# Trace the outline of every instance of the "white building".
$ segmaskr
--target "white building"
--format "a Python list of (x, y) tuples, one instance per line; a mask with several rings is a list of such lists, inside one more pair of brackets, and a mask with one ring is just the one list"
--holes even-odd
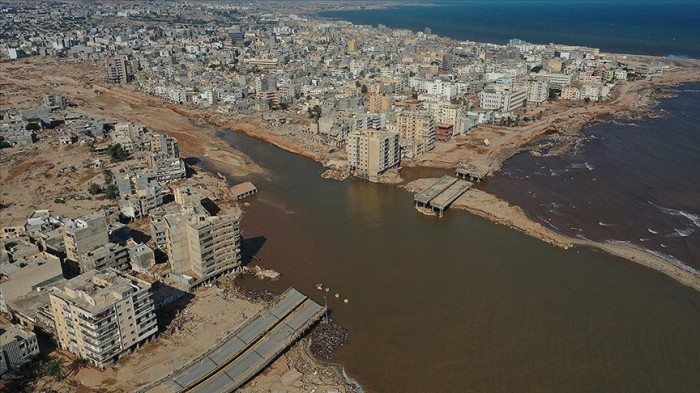
[(510, 112), (524, 107), (527, 97), (527, 89), (521, 88), (514, 88), (512, 89), (506, 85), (494, 85), (493, 87), (486, 89), (479, 93), (480, 107), (486, 110), (494, 110), (504, 112)]

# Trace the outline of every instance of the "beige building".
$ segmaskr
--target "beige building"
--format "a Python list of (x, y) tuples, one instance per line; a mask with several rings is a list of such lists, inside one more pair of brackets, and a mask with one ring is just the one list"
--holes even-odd
[(579, 88), (573, 86), (570, 86), (563, 88), (561, 92), (560, 98), (564, 100), (580, 100), (581, 96), (581, 92)]
[(378, 176), (388, 169), (399, 165), (400, 161), (400, 154), (399, 133), (370, 130), (358, 130), (352, 132), (348, 135), (346, 148), (347, 152), (349, 166), (354, 175), (368, 180), (374, 182), (378, 181)]
[(444, 102), (439, 102), (431, 103), (427, 104), (429, 110), (435, 122), (449, 125), (456, 126), (458, 117), (461, 113), (461, 109), (460, 106), (442, 101)]
[(61, 264), (59, 258), (45, 252), (41, 252), (33, 255), (22, 257), (12, 262), (4, 261), (0, 264), (0, 310), (9, 314), (9, 310), (6, 304), (28, 293), (63, 280), (63, 274)]
[(63, 224), (63, 234), (65, 246), (66, 257), (78, 265), (80, 272), (84, 272), (91, 269), (83, 257), (87, 253), (97, 249), (109, 243), (106, 218), (102, 211), (91, 213), (79, 218), (66, 220)]
[(55, 288), (50, 294), (50, 309), (55, 322), (56, 338), (61, 348), (89, 361), (96, 366), (102, 368), (118, 359), (127, 352), (138, 347), (153, 336), (158, 329), (150, 287), (148, 283), (113, 269), (90, 271), (67, 281), (63, 286)]
[(531, 80), (527, 82), (527, 104), (530, 106), (535, 106), (545, 102), (549, 96), (549, 83), (545, 80)]
[(197, 214), (177, 213), (164, 216), (165, 238), (166, 247), (172, 272), (180, 275), (184, 274), (194, 277), (197, 281), (201, 282), (232, 271), (241, 265), (239, 218), (232, 214), (219, 216), (208, 216), (204, 214)]
[(150, 146), (152, 153), (161, 155), (167, 158), (179, 158), (179, 148), (177, 139), (166, 135), (154, 133), (150, 138)]
[(375, 113), (379, 113), (385, 111), (390, 110), (392, 106), (392, 98), (386, 94), (374, 93), (369, 96), (369, 104), (368, 108), (369, 112)]
[(435, 122), (430, 114), (415, 107), (410, 107), (400, 113), (397, 117), (396, 129), (400, 135), (401, 143), (412, 156), (416, 156), (431, 150), (434, 148), (436, 139), (435, 132)]

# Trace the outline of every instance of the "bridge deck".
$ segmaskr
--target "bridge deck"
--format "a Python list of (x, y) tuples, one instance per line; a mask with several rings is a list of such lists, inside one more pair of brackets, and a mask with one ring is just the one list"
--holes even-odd
[(251, 318), (232, 335), (201, 359), (187, 367), (163, 383), (160, 388), (165, 387), (171, 391), (195, 392), (232, 391), (238, 388), (264, 368), (303, 333), (309, 326), (319, 320), (325, 311), (323, 307), (291, 287), (273, 307)]
[(445, 175), (440, 179), (429, 187), (423, 190), (419, 193), (415, 195), (414, 200), (415, 201), (426, 205), (432, 201), (435, 197), (444, 191), (457, 181), (459, 179), (449, 176)]
[(453, 184), (433, 199), (429, 204), (433, 207), (442, 210), (444, 210), (453, 202), (459, 197), (467, 191), (472, 185), (472, 183), (464, 180), (459, 180)]

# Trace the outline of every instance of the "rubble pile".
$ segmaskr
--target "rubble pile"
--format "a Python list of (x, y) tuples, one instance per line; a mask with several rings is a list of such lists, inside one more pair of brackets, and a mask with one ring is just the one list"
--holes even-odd
[(339, 350), (348, 340), (348, 331), (341, 326), (331, 321), (324, 321), (316, 326), (312, 331), (310, 335), (311, 341), (310, 350), (313, 355), (328, 360), (332, 360), (337, 350)]

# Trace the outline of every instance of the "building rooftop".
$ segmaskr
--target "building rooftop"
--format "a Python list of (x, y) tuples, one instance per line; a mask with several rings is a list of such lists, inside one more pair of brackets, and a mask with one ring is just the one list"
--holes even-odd
[(34, 334), (19, 325), (11, 324), (2, 324), (0, 327), (0, 341), (2, 344), (11, 342), (15, 340), (26, 339)]
[(112, 305), (116, 302), (140, 290), (151, 287), (146, 283), (112, 269), (105, 270), (91, 270), (66, 282), (63, 287), (56, 290), (52, 294), (88, 312), (96, 313)]

